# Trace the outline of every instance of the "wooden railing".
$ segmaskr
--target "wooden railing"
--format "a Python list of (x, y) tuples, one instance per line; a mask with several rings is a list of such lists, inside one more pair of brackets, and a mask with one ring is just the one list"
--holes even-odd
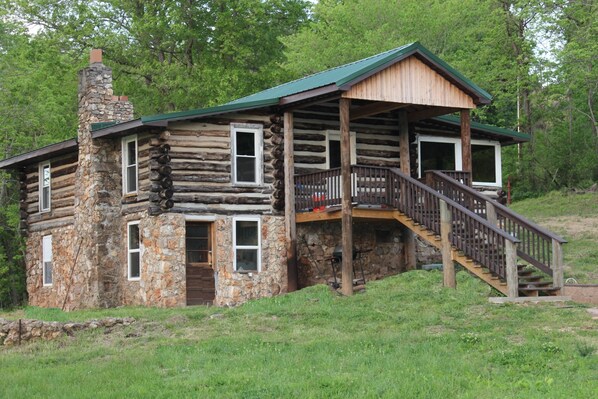
[[(449, 242), (474, 261), (486, 267), (497, 276), (507, 280), (512, 295), (517, 296), (517, 270), (516, 261), (510, 254), (514, 253), (519, 240), (508, 234), (453, 200), (422, 183), (404, 174), (397, 169), (357, 166), (351, 166), (351, 180), (352, 202), (362, 205), (386, 207), (397, 209), (415, 222), (426, 227), (430, 231), (437, 235), (441, 235), (441, 209), (448, 213), (444, 218), (449, 220)], [(340, 185), (340, 168), (295, 177), (296, 193), (296, 211), (324, 210), (328, 207), (341, 205)]]
[(460, 184), (445, 173), (438, 171), (427, 171), (425, 181), (433, 189), (459, 203), (470, 210), (483, 217), (497, 227), (520, 240), (517, 251), (518, 256), (553, 277), (553, 286), (560, 288), (563, 283), (562, 244), (566, 242), (563, 238), (537, 225), (514, 212), (505, 206), (464, 185)]
[(472, 178), (471, 173), (466, 171), (444, 170), (439, 170), (438, 172), (444, 173), (446, 175), (456, 180), (465, 185), (471, 187), (472, 183)]

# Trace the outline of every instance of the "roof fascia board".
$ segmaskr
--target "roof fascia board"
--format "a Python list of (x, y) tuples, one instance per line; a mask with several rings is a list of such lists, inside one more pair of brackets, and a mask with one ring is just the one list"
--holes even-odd
[[(491, 134), (499, 136), (511, 138), (516, 142), (526, 142), (530, 141), (531, 137), (527, 134), (495, 126), (483, 124), (478, 122), (472, 121), (471, 124), (471, 128), (477, 130), (481, 131), (487, 134)], [(455, 126), (460, 126), (460, 121), (452, 119), (454, 118), (446, 114), (441, 116), (438, 116), (431, 119), (441, 123), (444, 123)]]
[(92, 138), (96, 139), (97, 138), (101, 138), (114, 135), (120, 133), (125, 132), (129, 130), (143, 126), (143, 123), (141, 119), (137, 119), (122, 123), (108, 127), (92, 132)]
[(10, 169), (11, 167), (20, 166), (23, 164), (35, 163), (45, 159), (51, 158), (53, 156), (62, 155), (74, 150), (78, 147), (77, 139), (70, 139), (65, 141), (47, 146), (33, 151), (22, 154), (0, 161), (0, 169)]
[(284, 97), (280, 98), (279, 105), (287, 105), (301, 101), (308, 100), (312, 98), (333, 93), (338, 92), (340, 88), (335, 84), (329, 84), (331, 85), (324, 86), (314, 89), (294, 94)]

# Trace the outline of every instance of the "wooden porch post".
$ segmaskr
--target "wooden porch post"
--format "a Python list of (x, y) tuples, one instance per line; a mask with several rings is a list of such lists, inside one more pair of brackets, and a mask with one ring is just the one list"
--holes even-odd
[[(409, 130), (407, 112), (403, 110), (398, 111), (399, 122), (400, 168), (402, 172), (411, 177), (410, 157), (410, 153)], [(403, 226), (402, 234), (404, 249), (404, 261), (406, 270), (412, 270), (416, 268), (416, 247), (415, 236), (413, 232), (407, 228)]]
[(350, 130), (350, 99), (341, 98), (339, 102), (340, 125), (341, 137), (341, 180), (342, 202), (342, 293), (345, 295), (353, 295), (353, 255), (352, 222), (351, 173), (351, 153)]
[(284, 112), (284, 148), (285, 202), (285, 223), (286, 247), (287, 269), (287, 290), (290, 292), (297, 290), (298, 278), (296, 256), (296, 231), (295, 208), (294, 162), (294, 156), (293, 143), (294, 139), (293, 122), (293, 116), (292, 112)]
[(443, 268), (443, 283), (445, 287), (456, 288), (456, 276), (454, 263), (451, 256), (451, 246), (450, 236), (452, 229), (452, 216), (447, 204), (444, 200), (440, 200), (440, 216), (441, 224), (440, 228), (441, 232), (441, 249)]
[(470, 112), (470, 109), (462, 109), (460, 112), (461, 138), (462, 156), (462, 170), (466, 172), (472, 173), (472, 164), (471, 141)]
[(519, 287), (518, 277), (517, 258), (517, 244), (507, 240), (505, 242), (506, 269), (507, 293), (509, 298), (513, 298), (518, 297)]

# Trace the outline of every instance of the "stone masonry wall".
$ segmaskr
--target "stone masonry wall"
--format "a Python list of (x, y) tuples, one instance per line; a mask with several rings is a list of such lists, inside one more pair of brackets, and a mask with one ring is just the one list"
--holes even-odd
[[(70, 272), (73, 266), (77, 244), (72, 225), (39, 232), (29, 233), (26, 244), (27, 249), (26, 256), (26, 274), (27, 290), (29, 294), (29, 304), (34, 306), (51, 307), (62, 307), (70, 285), (70, 297), (77, 295), (82, 291), (87, 289), (84, 281), (79, 274), (73, 275), (72, 284), (69, 280)], [(42, 237), (46, 235), (52, 235), (52, 250), (53, 284), (49, 286), (43, 286), (42, 249)]]
[(166, 213), (156, 216), (148, 216), (146, 211), (142, 214), (128, 215), (123, 222), (121, 228), (126, 237), (127, 222), (139, 220), (142, 250), (141, 255), (141, 281), (129, 281), (127, 274), (127, 254), (124, 250), (123, 269), (120, 278), (124, 283), (122, 304), (167, 307), (185, 306), (186, 302), (185, 255), (185, 221), (183, 215)]
[(232, 225), (233, 217), (225, 217), (217, 219), (215, 223), (216, 235), (216, 258), (215, 263), (216, 277), (216, 296), (214, 304), (221, 306), (231, 306), (240, 304), (248, 300), (263, 297), (269, 297), (287, 292), (287, 278), (284, 218), (279, 216), (261, 216), (261, 233), (262, 255), (261, 271), (252, 273), (240, 273), (233, 271)]
[[(359, 275), (361, 270), (359, 266), (363, 265), (366, 281), (374, 280), (399, 273), (404, 271), (403, 246), (401, 242), (401, 230), (398, 223), (386, 222), (371, 223), (367, 222), (355, 222), (353, 229), (354, 246), (360, 250), (372, 249), (372, 251), (362, 254), (360, 259), (355, 262), (356, 279)], [(341, 225), (340, 221), (315, 223), (297, 225), (297, 240), (299, 283), (300, 288), (317, 284), (326, 284), (332, 276), (330, 258), (335, 247), (341, 244)], [(340, 272), (336, 278), (340, 279)]]

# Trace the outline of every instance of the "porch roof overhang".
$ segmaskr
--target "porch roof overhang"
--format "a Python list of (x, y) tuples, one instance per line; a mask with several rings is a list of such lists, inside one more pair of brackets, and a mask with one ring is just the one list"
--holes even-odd
[(5, 159), (0, 162), (0, 169), (17, 169), (20, 167), (52, 158), (58, 156), (77, 152), (78, 148), (78, 143), (76, 139), (70, 139), (65, 141), (49, 145), (36, 150)]
[[(471, 129), (472, 135), (480, 136), (486, 138), (499, 141), (504, 146), (519, 143), (527, 142), (531, 140), (531, 136), (528, 134), (509, 129), (499, 127), (471, 121)], [(445, 129), (447, 128), (451, 128), (456, 132), (458, 132), (460, 128), (460, 121), (459, 117), (451, 115), (443, 115), (420, 121), (418, 124), (421, 126), (438, 126)]]

